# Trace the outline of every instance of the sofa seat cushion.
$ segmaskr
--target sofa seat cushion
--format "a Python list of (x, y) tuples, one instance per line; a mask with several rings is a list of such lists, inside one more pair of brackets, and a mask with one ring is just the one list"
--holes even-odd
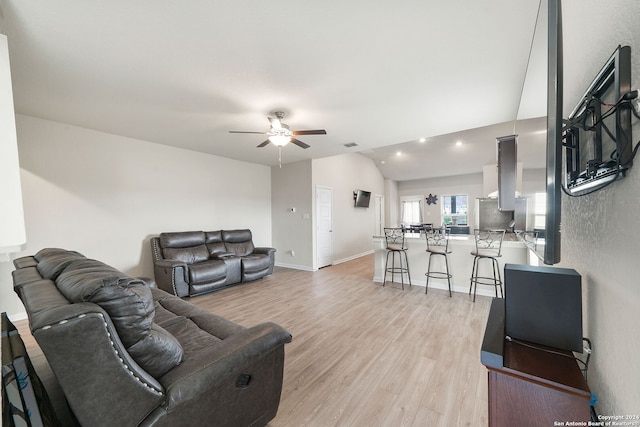
[[(245, 327), (221, 317), (163, 291), (159, 289), (151, 289), (156, 308), (156, 318), (158, 324), (168, 330), (172, 330), (172, 324), (182, 322), (177, 318), (184, 318), (188, 319), (200, 329), (213, 336), (218, 340), (223, 340), (246, 329)], [(174, 335), (181, 341), (182, 337), (178, 334)]]
[(153, 289), (158, 323), (178, 339), (184, 351), (184, 359), (180, 367), (169, 372), (159, 380), (164, 386), (171, 384), (187, 372), (198, 369), (205, 355), (222, 341), (245, 330), (245, 327), (213, 314), (160, 290)]
[(242, 257), (242, 268), (244, 273), (253, 273), (257, 272), (262, 271), (270, 267), (270, 259), (268, 255), (260, 254), (253, 254)]
[(222, 261), (218, 260), (210, 260), (190, 265), (189, 270), (189, 276), (190, 284), (195, 285), (222, 281), (226, 278), (227, 270), (226, 264)]

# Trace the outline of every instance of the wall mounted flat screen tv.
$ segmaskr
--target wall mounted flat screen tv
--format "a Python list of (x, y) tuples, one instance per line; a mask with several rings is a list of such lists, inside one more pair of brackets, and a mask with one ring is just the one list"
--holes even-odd
[(561, 226), (562, 152), (563, 135), (562, 128), (563, 80), (562, 8), (560, 0), (548, 0), (548, 47), (547, 112), (546, 185), (545, 243), (541, 248), (543, 252), (541, 257), (544, 263), (551, 265), (560, 262), (561, 239), (560, 230)]
[(362, 190), (358, 190), (354, 193), (355, 207), (361, 207), (368, 208), (370, 203), (370, 200), (371, 192)]
[(565, 189), (570, 195), (581, 196), (600, 189), (614, 181), (623, 177), (626, 170), (632, 166), (631, 113), (626, 104), (619, 104), (624, 95), (631, 91), (631, 48), (627, 46), (619, 46), (597, 75), (567, 120), (565, 135)]

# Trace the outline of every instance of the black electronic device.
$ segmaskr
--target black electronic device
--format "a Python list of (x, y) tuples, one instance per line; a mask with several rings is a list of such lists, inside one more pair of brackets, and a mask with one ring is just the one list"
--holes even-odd
[(360, 190), (358, 190), (354, 192), (354, 197), (355, 207), (361, 207), (368, 208), (370, 203), (370, 199), (371, 193), (368, 191)]
[(624, 177), (625, 171), (632, 166), (632, 156), (631, 107), (625, 102), (620, 102), (627, 93), (631, 91), (631, 48), (627, 46), (619, 46), (596, 76), (567, 120), (565, 135), (565, 187), (569, 194), (579, 196), (601, 189), (615, 180)]
[(512, 339), (559, 349), (583, 353), (582, 306), (581, 277), (574, 269), (513, 264), (506, 264), (504, 268), (505, 290), (505, 334)]

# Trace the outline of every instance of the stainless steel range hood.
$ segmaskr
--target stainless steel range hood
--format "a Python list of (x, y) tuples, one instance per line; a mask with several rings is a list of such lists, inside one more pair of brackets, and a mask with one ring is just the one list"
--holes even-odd
[[(483, 168), (483, 193), (484, 197), (493, 198), (497, 199), (499, 196), (499, 164), (493, 164), (491, 165), (485, 165)], [(515, 162), (515, 172), (514, 176), (515, 184), (515, 198), (520, 197), (522, 190), (523, 162)], [(498, 156), (498, 144), (496, 144), (496, 159)]]
[(514, 211), (516, 203), (517, 157), (517, 134), (497, 138), (498, 154), (498, 209), (501, 211)]

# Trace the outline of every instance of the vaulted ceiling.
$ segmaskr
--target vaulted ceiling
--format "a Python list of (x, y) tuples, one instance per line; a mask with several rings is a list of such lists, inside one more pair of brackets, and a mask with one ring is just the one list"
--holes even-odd
[(288, 112), (284, 121), (294, 129), (326, 129), (327, 135), (299, 137), (312, 147), (305, 150), (290, 144), (282, 149), (283, 163), (359, 151), (375, 160), (385, 177), (402, 180), (482, 171), (482, 166), (495, 161), (495, 137), (513, 133), (520, 134), (519, 154), (526, 167), (544, 167), (544, 118), (546, 107), (546, 75), (545, 10), (538, 21), (538, 0), (461, 0), (454, 2), (429, 0), (316, 2), (295, 0), (247, 1), (196, 0), (179, 2), (151, 0), (55, 0), (0, 0), (0, 32), (8, 35), (16, 112), (138, 139), (265, 165), (278, 164), (277, 150), (272, 146), (256, 148), (266, 137), (252, 134), (229, 134), (229, 130), (268, 131), (267, 117), (277, 110)]

